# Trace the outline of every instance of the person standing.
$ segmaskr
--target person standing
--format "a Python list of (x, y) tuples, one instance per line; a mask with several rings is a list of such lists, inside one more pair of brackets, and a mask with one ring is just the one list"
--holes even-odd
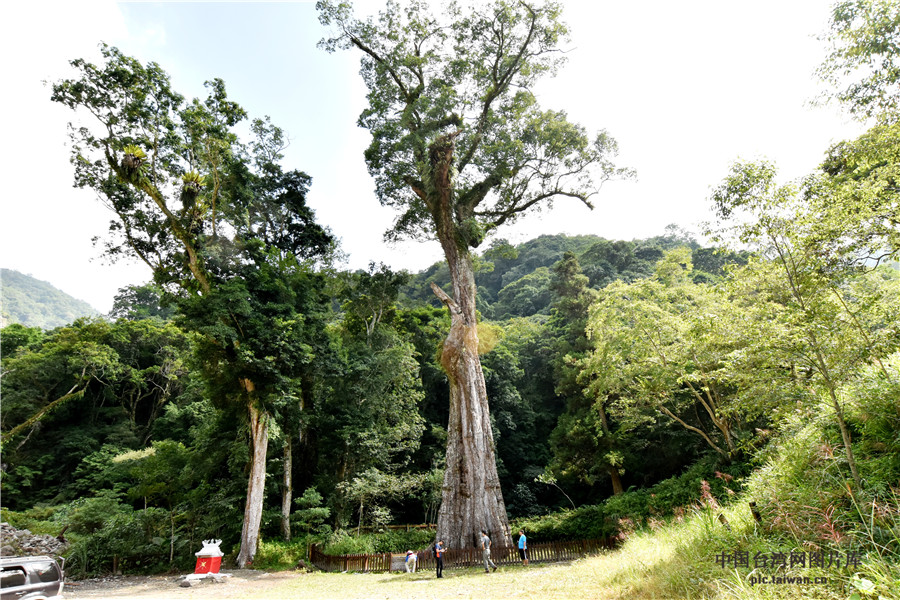
[(528, 562), (526, 551), (527, 549), (527, 539), (523, 529), (519, 531), (518, 547), (520, 558), (523, 564), (527, 566)]
[(489, 567), (496, 571), (497, 567), (491, 559), (491, 554), (490, 550), (491, 546), (491, 541), (486, 531), (481, 529), (482, 536), (481, 539), (481, 545), (485, 570), (486, 574), (490, 572)]
[(434, 554), (436, 561), (436, 578), (442, 578), (443, 568), (443, 557), (445, 550), (443, 541), (437, 541), (434, 547)]
[(417, 554), (411, 550), (408, 550), (405, 562), (406, 572), (409, 573), (411, 572), (415, 574), (417, 565)]

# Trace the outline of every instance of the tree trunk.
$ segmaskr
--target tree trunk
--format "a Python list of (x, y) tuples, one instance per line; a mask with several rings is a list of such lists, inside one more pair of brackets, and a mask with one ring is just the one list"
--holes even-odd
[(260, 410), (251, 402), (249, 406), (251, 445), (251, 460), (246, 503), (241, 538), (241, 545), (237, 560), (238, 568), (245, 568), (252, 562), (258, 546), (260, 526), (263, 506), (268, 436), (268, 415)]
[(174, 548), (175, 526), (175, 514), (174, 509), (170, 511), (170, 556), (169, 561), (171, 565), (174, 560)]
[(437, 537), (444, 540), (450, 547), (461, 548), (476, 544), (480, 530), (484, 529), (489, 532), (495, 545), (506, 546), (510, 544), (510, 531), (496, 467), (495, 451), (490, 420), (485, 382), (478, 354), (478, 341), (474, 310), (474, 283), (470, 260), (462, 262), (450, 271), (458, 270), (471, 281), (471, 298), (463, 300), (457, 292), (459, 310), (451, 309), (451, 328), (442, 350), (441, 361), (449, 380), (450, 394), (450, 411), (445, 475), (442, 490), (442, 502), (438, 517)]
[[(607, 468), (611, 478), (613, 491), (613, 495), (618, 495), (623, 493), (623, 488), (618, 467), (610, 463)], [(596, 405), (601, 421), (601, 426), (604, 434), (604, 438), (611, 443), (612, 439), (604, 404), (603, 402), (598, 402)]]
[(291, 532), (290, 521), (292, 498), (292, 447), (290, 435), (286, 435), (283, 449), (284, 451), (283, 485), (282, 508), (281, 522), (283, 539), (286, 541), (291, 541)]
[(496, 468), (495, 452), (485, 382), (479, 356), (475, 301), (476, 291), (472, 258), (468, 248), (468, 234), (459, 227), (472, 217), (470, 209), (455, 204), (452, 171), (455, 133), (439, 138), (429, 146), (430, 178), (432, 188), (427, 202), (448, 264), (453, 290), (452, 298), (432, 282), (431, 288), (451, 312), (451, 328), (443, 346), (441, 362), (449, 380), (450, 404), (445, 474), (442, 489), (442, 501), (438, 516), (437, 537), (453, 548), (477, 547), (481, 529), (489, 533), (495, 546), (505, 547), (512, 544), (507, 516)]
[(618, 468), (613, 465), (609, 465), (608, 469), (611, 479), (613, 490), (613, 495), (619, 495), (623, 493), (623, 488)]
[(462, 548), (477, 543), (479, 532), (483, 529), (490, 533), (495, 546), (508, 546), (511, 542), (510, 531), (496, 467), (495, 451), (484, 377), (478, 353), (478, 341), (475, 308), (475, 282), (470, 254), (456, 252), (448, 258), (455, 299), (450, 298), (435, 285), (435, 292), (447, 305), (451, 313), (451, 328), (443, 347), (441, 362), (449, 380), (450, 394), (450, 411), (445, 475), (442, 490), (442, 503), (438, 514), (437, 537), (453, 548)]

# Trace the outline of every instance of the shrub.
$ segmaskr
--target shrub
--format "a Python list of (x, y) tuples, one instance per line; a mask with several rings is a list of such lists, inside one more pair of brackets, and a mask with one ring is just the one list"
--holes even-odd
[(21, 530), (26, 529), (36, 534), (58, 535), (65, 526), (60, 519), (64, 509), (59, 506), (37, 506), (24, 511), (11, 511), (5, 508), (0, 509), (0, 521), (5, 522)]
[(309, 545), (315, 538), (305, 536), (300, 538), (296, 538), (288, 542), (279, 540), (273, 541), (264, 541), (260, 543), (253, 561), (254, 569), (277, 570), (287, 570), (296, 569), (300, 561), (306, 559)]
[(700, 500), (702, 491), (706, 489), (720, 504), (727, 504), (741, 488), (741, 477), (750, 466), (744, 463), (733, 463), (726, 468), (719, 465), (716, 457), (708, 457), (700, 460), (680, 475), (665, 480), (647, 489), (629, 491), (609, 498), (599, 505), (586, 506), (534, 518), (516, 520), (512, 530), (525, 529), (534, 541), (546, 541), (572, 539), (598, 539), (618, 536), (623, 528), (631, 531), (636, 527), (646, 525), (649, 519), (673, 514), (677, 509), (695, 504)]
[(353, 554), (377, 554), (393, 552), (402, 552), (410, 549), (419, 550), (427, 548), (435, 541), (435, 531), (428, 529), (418, 529), (409, 531), (397, 530), (388, 530), (376, 533), (354, 536), (343, 530), (338, 530), (329, 537), (322, 552), (332, 555)]
[(92, 534), (101, 528), (115, 516), (131, 510), (130, 506), (123, 505), (117, 498), (104, 496), (80, 499), (72, 503), (68, 512), (67, 519), (72, 531), (77, 533)]
[[(149, 508), (144, 510), (113, 513), (101, 527), (92, 529), (90, 533), (74, 536), (67, 556), (68, 564), (67, 571), (77, 578), (112, 572), (116, 569), (121, 572), (146, 573), (193, 569), (195, 560), (189, 537), (181, 528), (176, 527), (173, 539), (169, 512), (159, 508)], [(174, 557), (170, 563), (170, 554), (174, 544)]]
[(436, 541), (435, 539), (436, 531), (429, 529), (409, 530), (411, 531), (393, 530), (388, 530), (384, 532), (373, 535), (373, 546), (376, 553), (399, 552), (405, 551), (409, 549), (423, 549), (428, 547)]
[(328, 539), (323, 550), (324, 553), (331, 555), (358, 554), (374, 554), (375, 552), (373, 539), (372, 535), (352, 536), (344, 530), (336, 530)]
[(515, 520), (511, 527), (512, 531), (525, 530), (532, 542), (574, 539), (606, 538), (615, 535), (615, 526), (608, 516), (604, 505), (595, 505), (582, 507), (572, 510), (567, 509), (559, 512), (535, 518)]

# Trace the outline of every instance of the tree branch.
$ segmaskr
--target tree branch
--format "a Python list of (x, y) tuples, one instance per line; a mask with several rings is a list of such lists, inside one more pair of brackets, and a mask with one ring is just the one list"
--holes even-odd
[(660, 411), (679, 423), (685, 428), (702, 436), (711, 447), (724, 456), (728, 457), (728, 454), (715, 444), (704, 431), (688, 424), (673, 413), (661, 403), (657, 405), (657, 406)]
[(430, 282), (430, 286), (435, 295), (445, 304), (452, 313), (459, 314), (460, 312), (460, 308), (458, 304), (442, 289), (433, 282)]

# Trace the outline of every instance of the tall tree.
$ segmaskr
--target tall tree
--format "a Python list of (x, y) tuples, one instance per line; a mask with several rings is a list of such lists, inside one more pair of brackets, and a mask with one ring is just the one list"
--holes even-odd
[(316, 3), (322, 24), (333, 28), (333, 35), (319, 44), (327, 50), (355, 48), (361, 52), (361, 73), (368, 88), (368, 106), (359, 117), (359, 124), (372, 132), (372, 142), (365, 155), (381, 203), (402, 211), (388, 237), (436, 238), (444, 252), (452, 282), (450, 293), (432, 284), (433, 291), (448, 308), (453, 321), (440, 358), (450, 382), (450, 415), (447, 460), (437, 535), (454, 548), (473, 544), (480, 529), (492, 531), (497, 544), (510, 544), (509, 527), (497, 473), (485, 382), (479, 359), (472, 249), (479, 246), (488, 232), (562, 196), (578, 199), (588, 206), (603, 180), (628, 174), (611, 163), (617, 144), (603, 131), (591, 142), (583, 128), (569, 122), (564, 112), (540, 109), (531, 88), (541, 77), (553, 74), (565, 59), (560, 49), (568, 37), (557, 3), (496, 2), (463, 6), (453, 1), (444, 5), (443, 15), (433, 14), (429, 3), (417, 0), (402, 4), (390, 1), (376, 18), (356, 19), (349, 4), (322, 0)]
[[(584, 403), (585, 389), (578, 381), (579, 363), (589, 349), (589, 342), (585, 334), (590, 306), (597, 294), (588, 286), (589, 278), (582, 274), (580, 265), (574, 253), (566, 252), (562, 260), (554, 266), (554, 278), (551, 286), (556, 298), (553, 314), (550, 324), (556, 334), (557, 358), (554, 365), (557, 384), (556, 393), (569, 398), (569, 413), (575, 413)], [(598, 443), (608, 451), (602, 461), (591, 461), (596, 469), (609, 473), (614, 495), (624, 492), (621, 480), (621, 452), (615, 446), (615, 440), (610, 427), (605, 399), (600, 399), (592, 403), (587, 413), (599, 427), (596, 436)], [(568, 445), (578, 445), (572, 428), (565, 425), (572, 420), (570, 414), (563, 418), (553, 437), (557, 457), (568, 454), (567, 459), (576, 453), (561, 451)]]
[(256, 551), (263, 502), (268, 431), (274, 403), (288, 395), (288, 389), (310, 358), (306, 341), (309, 331), (302, 313), (316, 287), (308, 281), (309, 263), (329, 251), (332, 237), (317, 224), (304, 199), (310, 178), (302, 172), (284, 172), (279, 164), (285, 143), (283, 132), (265, 119), (250, 124), (256, 141), (242, 145), (234, 129), (247, 116), (243, 109), (228, 98), (222, 80), (207, 81), (208, 98), (188, 102), (171, 88), (168, 75), (155, 63), (144, 64), (103, 44), (104, 65), (94, 65), (80, 58), (71, 62), (79, 76), (54, 83), (52, 99), (89, 117), (88, 124), (71, 128), (75, 186), (93, 189), (115, 213), (105, 251), (112, 257), (135, 256), (152, 268), (155, 282), (178, 297), (184, 323), (202, 334), (199, 344), (206, 378), (219, 399), (245, 405), (252, 448), (239, 565), (250, 563)]
[(851, 475), (858, 490), (862, 485), (852, 445), (851, 432), (845, 417), (846, 401), (839, 390), (872, 356), (874, 348), (846, 303), (838, 286), (844, 273), (834, 273), (823, 260), (824, 254), (812, 232), (817, 214), (809, 211), (815, 207), (801, 201), (796, 184), (777, 184), (775, 166), (765, 162), (739, 163), (733, 165), (730, 174), (714, 189), (712, 197), (720, 220), (718, 239), (749, 245), (762, 255), (765, 260), (751, 261), (740, 276), (753, 281), (752, 286), (759, 293), (770, 295), (773, 302), (782, 306), (784, 333), (775, 345), (784, 359), (809, 373), (813, 390), (822, 393), (833, 410), (841, 435)]
[(831, 89), (825, 96), (840, 101), (854, 117), (863, 120), (873, 118), (894, 123), (900, 116), (900, 6), (894, 0), (841, 0), (835, 4), (832, 10), (830, 29), (823, 37), (831, 46), (830, 51), (817, 72), (821, 79), (830, 85)]
[(655, 278), (630, 284), (614, 283), (603, 290), (592, 310), (587, 330), (594, 348), (581, 363), (581, 379), (598, 407), (610, 400), (620, 420), (636, 424), (653, 419), (652, 413), (658, 412), (704, 440), (708, 446), (727, 459), (736, 453), (736, 434), (740, 421), (740, 397), (736, 394), (730, 367), (732, 353), (739, 353), (742, 347), (739, 334), (740, 324), (731, 305), (707, 286), (690, 282), (690, 249), (682, 248), (667, 252), (658, 265)]
[(833, 6), (829, 30), (823, 37), (832, 47), (816, 73), (829, 87), (824, 94), (825, 98), (837, 100), (856, 119), (878, 123), (855, 140), (837, 143), (828, 151), (819, 176), (810, 179), (806, 186), (805, 195), (814, 206), (811, 230), (817, 244), (832, 259), (845, 264), (877, 261), (897, 256), (900, 251), (900, 203), (898, 199), (898, 181), (900, 177), (900, 4), (890, 0), (842, 0)]

